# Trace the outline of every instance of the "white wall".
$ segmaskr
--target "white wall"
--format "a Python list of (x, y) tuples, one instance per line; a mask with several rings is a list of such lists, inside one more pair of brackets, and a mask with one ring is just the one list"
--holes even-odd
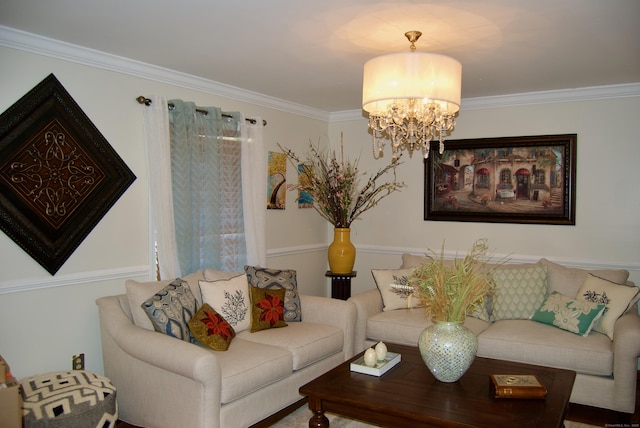
[[(72, 354), (85, 352), (87, 369), (102, 372), (102, 360), (95, 299), (101, 296), (123, 293), (125, 278), (147, 279), (149, 268), (148, 178), (144, 155), (142, 113), (145, 107), (134, 101), (137, 96), (155, 94), (195, 101), (199, 105), (219, 106), (227, 111), (243, 111), (247, 117), (260, 116), (268, 121), (264, 134), (267, 150), (277, 151), (279, 143), (297, 150), (303, 148), (310, 137), (316, 138), (327, 134), (327, 121), (302, 116), (164, 83), (12, 49), (0, 47), (0, 111), (4, 111), (49, 74), (53, 73), (135, 174), (138, 178), (109, 211), (56, 274), (52, 276), (4, 234), (0, 234), (0, 353), (9, 363), (15, 376), (22, 377), (47, 371), (70, 369)], [(323, 246), (326, 242), (326, 225), (310, 210), (295, 210), (294, 195), (288, 194), (288, 210), (267, 212), (267, 244), (269, 251), (282, 266), (298, 269), (301, 292), (311, 294), (326, 294), (326, 284)], [(288, 178), (295, 181), (296, 175), (290, 166)]]
[[(369, 272), (373, 267), (398, 267), (401, 262), (399, 253), (403, 251), (425, 254), (429, 248), (439, 252), (444, 240), (448, 251), (466, 252), (477, 238), (486, 237), (496, 254), (510, 255), (513, 260), (535, 259), (543, 257), (578, 266), (622, 267), (631, 271), (630, 279), (640, 284), (640, 192), (638, 166), (640, 159), (640, 120), (640, 97), (622, 98), (519, 106), (515, 107), (462, 110), (452, 137), (456, 139), (577, 133), (576, 226), (424, 221), (424, 166), (419, 152), (411, 158), (403, 155), (403, 164), (398, 169), (399, 178), (409, 185), (399, 193), (393, 194), (352, 226), (352, 240), (359, 249), (355, 269), (360, 272), (353, 283), (354, 293), (375, 287)], [(329, 123), (331, 140), (339, 143), (340, 133), (344, 134), (345, 150), (354, 157), (361, 154), (360, 169), (376, 171), (391, 159), (389, 151), (382, 160), (375, 161), (370, 154), (371, 139), (365, 119)]]
[[(353, 156), (361, 154), (361, 169), (377, 170), (383, 163), (372, 160), (365, 120), (328, 122), (329, 115), (300, 114), (264, 104), (213, 95), (210, 91), (138, 77), (130, 73), (98, 68), (0, 46), (0, 112), (9, 107), (50, 73), (54, 74), (136, 175), (137, 180), (109, 211), (55, 276), (51, 276), (8, 237), (0, 233), (0, 353), (7, 359), (16, 377), (69, 368), (72, 354), (85, 352), (88, 369), (103, 372), (95, 298), (124, 292), (124, 278), (147, 279), (150, 263), (147, 189), (148, 179), (144, 156), (141, 106), (134, 100), (136, 96), (155, 94), (195, 101), (198, 105), (212, 105), (266, 119), (265, 140), (268, 150), (278, 150), (277, 142), (302, 154), (310, 140), (329, 137), (334, 145), (339, 143), (340, 132), (344, 130), (345, 150)], [(373, 287), (369, 271), (373, 267), (398, 267), (402, 251), (422, 253), (427, 247), (438, 248), (446, 237), (447, 249), (465, 250), (477, 237), (488, 237), (494, 250), (521, 258), (546, 256), (560, 260), (632, 269), (632, 279), (639, 283), (640, 223), (638, 212), (640, 188), (635, 185), (640, 149), (637, 145), (639, 98), (552, 104), (496, 109), (462, 110), (454, 138), (469, 138), (578, 132), (577, 226), (550, 226), (433, 222), (423, 222), (423, 167), (420, 158), (407, 159), (398, 174), (410, 186), (387, 199), (353, 226), (352, 238), (358, 249), (353, 294)], [(311, 209), (298, 209), (294, 204), (295, 194), (287, 194), (287, 210), (267, 212), (268, 266), (297, 269), (301, 292), (327, 296), (330, 282), (325, 278), (326, 252), (331, 227)], [(297, 173), (289, 167), (286, 180), (295, 182)]]

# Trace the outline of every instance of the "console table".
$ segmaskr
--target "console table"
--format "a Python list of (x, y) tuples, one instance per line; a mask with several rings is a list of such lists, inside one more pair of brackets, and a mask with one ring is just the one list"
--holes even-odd
[(338, 274), (327, 271), (324, 276), (331, 278), (331, 297), (337, 299), (346, 300), (351, 297), (351, 278), (356, 277), (358, 271), (352, 271), (351, 273), (343, 274)]

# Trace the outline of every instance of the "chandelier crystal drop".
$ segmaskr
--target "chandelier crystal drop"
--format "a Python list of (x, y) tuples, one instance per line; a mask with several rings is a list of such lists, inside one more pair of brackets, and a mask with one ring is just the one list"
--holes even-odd
[(369, 115), (369, 124), (373, 137), (373, 155), (376, 160), (383, 156), (386, 138), (390, 141), (394, 162), (398, 159), (402, 151), (407, 150), (410, 156), (417, 150), (421, 150), (425, 159), (429, 156), (430, 141), (435, 140), (439, 141), (439, 151), (441, 155), (444, 150), (444, 142), (455, 126), (455, 119), (460, 107), (462, 66), (457, 60), (443, 55), (429, 53), (415, 52), (415, 43), (422, 34), (418, 31), (411, 31), (404, 34), (411, 43), (411, 52), (382, 55), (368, 61), (364, 66), (362, 107)]

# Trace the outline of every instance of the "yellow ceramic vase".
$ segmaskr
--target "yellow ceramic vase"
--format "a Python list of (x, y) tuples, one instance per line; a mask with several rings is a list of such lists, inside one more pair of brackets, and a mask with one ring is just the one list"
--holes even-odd
[(356, 253), (355, 247), (350, 240), (350, 228), (334, 228), (334, 241), (329, 245), (328, 252), (328, 260), (331, 272), (335, 274), (347, 274), (352, 272), (355, 263)]

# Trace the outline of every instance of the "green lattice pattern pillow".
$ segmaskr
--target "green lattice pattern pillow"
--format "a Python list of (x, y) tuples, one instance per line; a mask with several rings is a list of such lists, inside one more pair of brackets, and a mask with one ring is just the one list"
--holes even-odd
[(543, 302), (547, 291), (547, 267), (539, 264), (529, 266), (521, 266), (515, 267), (503, 266), (496, 268), (493, 274), (496, 285), (496, 289), (492, 299), (492, 309), (491, 316), (492, 322), (504, 319), (530, 319)]
[(596, 323), (602, 315), (606, 305), (587, 301), (580, 299), (572, 299), (557, 292), (552, 292), (539, 309), (533, 315), (532, 320), (542, 323), (554, 326), (567, 331), (584, 336), (588, 335)]

